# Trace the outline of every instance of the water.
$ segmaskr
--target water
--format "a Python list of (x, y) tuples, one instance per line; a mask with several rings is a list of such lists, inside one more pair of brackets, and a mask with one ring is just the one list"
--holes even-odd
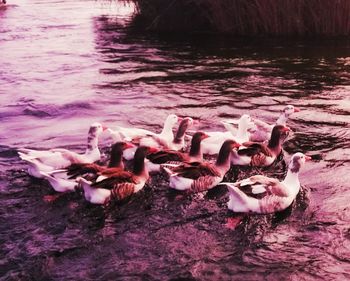
[[(0, 98), (1, 104), (0, 169), (0, 280), (329, 280), (350, 280), (349, 174), (350, 68), (350, 40), (284, 42), (273, 40), (231, 40), (221, 37), (200, 37), (180, 38), (152, 36), (128, 31), (130, 7), (118, 7), (91, 1), (12, 0), (8, 8), (0, 10)], [(170, 192), (164, 180), (158, 177), (148, 187), (124, 204), (105, 208), (86, 204), (79, 194), (67, 194), (51, 203), (44, 202), (43, 196), (54, 193), (45, 182), (30, 178), (15, 151), (17, 147), (51, 148), (60, 146), (83, 152), (89, 124), (96, 120), (108, 125), (132, 125), (159, 131), (165, 117), (170, 113), (198, 118), (201, 122), (197, 129), (220, 129), (219, 120), (223, 117), (237, 117), (245, 112), (273, 123), (284, 104), (293, 104), (303, 110), (291, 118), (289, 125), (294, 131), (293, 137), (285, 144), (286, 156), (297, 151), (306, 152), (315, 159), (305, 166), (300, 176), (303, 190), (290, 210), (280, 215), (246, 217), (234, 231), (227, 225), (231, 216), (226, 207), (227, 197), (225, 190), (220, 188), (205, 195), (184, 196)], [(275, 170), (262, 172), (283, 178), (283, 170), (277, 166)], [(101, 145), (106, 148), (110, 140), (103, 136)], [(243, 171), (239, 177), (247, 176), (251, 171)]]

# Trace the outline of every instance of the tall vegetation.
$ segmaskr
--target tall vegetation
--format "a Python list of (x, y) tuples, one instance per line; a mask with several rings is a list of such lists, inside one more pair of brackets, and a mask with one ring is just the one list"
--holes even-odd
[(196, 32), (211, 31), (223, 33), (230, 33), (240, 35), (294, 35), (298, 36), (312, 35), (340, 36), (350, 35), (350, 0), (130, 0), (136, 4), (139, 17), (143, 19), (144, 26), (151, 30), (158, 31), (181, 31)]

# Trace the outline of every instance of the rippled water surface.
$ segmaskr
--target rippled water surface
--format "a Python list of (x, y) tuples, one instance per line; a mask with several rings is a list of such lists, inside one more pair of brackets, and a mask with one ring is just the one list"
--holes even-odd
[[(272, 40), (232, 40), (220, 37), (163, 37), (140, 34), (129, 30), (131, 8), (90, 1), (10, 0), (6, 9), (0, 9), (0, 202), (0, 280), (295, 280), (350, 280), (350, 178), (349, 174), (350, 144), (350, 40), (283, 42)], [(108, 208), (86, 204), (80, 194), (67, 194), (50, 203), (44, 201), (43, 196), (54, 193), (46, 182), (29, 177), (16, 153), (18, 147), (48, 148), (63, 147), (84, 151), (88, 125), (96, 120), (109, 125), (133, 125), (159, 131), (167, 114), (175, 113), (181, 116), (191, 116), (201, 121), (196, 129), (221, 130), (218, 120), (224, 117), (238, 117), (245, 112), (273, 123), (286, 103), (298, 106), (302, 111), (293, 115), (289, 124), (295, 133), (285, 145), (285, 157), (296, 151), (306, 152), (315, 159), (305, 166), (300, 176), (303, 188), (292, 208), (280, 215), (246, 217), (234, 231), (227, 225), (231, 216), (226, 207), (226, 190), (218, 188), (204, 195), (184, 196), (170, 192), (164, 179), (153, 176), (152, 183), (126, 203)], [(283, 177), (283, 169), (261, 171), (270, 175)], [(110, 142), (106, 135), (101, 143), (105, 149)], [(252, 172), (241, 171), (240, 178)]]

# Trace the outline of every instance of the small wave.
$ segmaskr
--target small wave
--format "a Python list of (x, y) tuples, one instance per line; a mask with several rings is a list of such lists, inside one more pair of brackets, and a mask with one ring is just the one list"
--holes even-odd
[(43, 110), (37, 109), (35, 109), (27, 108), (23, 110), (24, 115), (28, 115), (36, 117), (52, 117), (52, 115), (50, 113)]
[(74, 103), (69, 103), (62, 106), (62, 109), (80, 109), (78, 108), (87, 109), (93, 109), (93, 107), (90, 103), (86, 102), (72, 102)]

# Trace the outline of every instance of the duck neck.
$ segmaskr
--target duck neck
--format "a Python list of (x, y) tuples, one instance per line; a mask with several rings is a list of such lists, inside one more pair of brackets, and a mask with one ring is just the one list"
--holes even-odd
[(283, 141), (282, 140), (281, 134), (276, 130), (273, 130), (271, 134), (271, 136), (267, 146), (268, 146), (269, 149), (273, 151), (280, 152), (282, 148)]
[(171, 135), (172, 137), (173, 138), (174, 138), (172, 130), (173, 126), (168, 120), (166, 120), (163, 127), (162, 131), (161, 131), (160, 135)]
[(232, 150), (233, 149), (229, 146), (225, 145), (225, 142), (221, 148), (216, 161), (216, 166), (228, 168), (230, 164), (230, 154)]
[(111, 168), (116, 168), (121, 167), (119, 168), (124, 168), (124, 165), (122, 159), (123, 151), (121, 147), (118, 147), (113, 150), (112, 148), (110, 163), (109, 161), (109, 163), (108, 167)]
[(277, 120), (275, 124), (276, 125), (281, 125), (285, 126), (288, 119), (288, 116), (284, 113), (286, 112), (282, 112), (278, 119)]
[(85, 154), (90, 154), (98, 150), (98, 135), (94, 132), (89, 131), (88, 135), (87, 144), (87, 148)]
[(203, 157), (202, 151), (201, 148), (201, 140), (199, 139), (192, 139), (191, 146), (189, 154), (190, 157), (195, 158), (202, 159)]
[[(300, 188), (299, 175), (299, 171), (295, 172), (294, 170), (294, 172), (289, 168), (286, 176), (283, 182), (286, 187), (290, 187), (294, 189), (292, 191), (296, 193), (296, 194), (298, 193)], [(298, 188), (295, 188), (296, 187)]]
[(184, 142), (184, 138), (185, 134), (186, 131), (188, 126), (187, 125), (186, 123), (181, 123), (178, 129), (173, 141), (175, 144), (179, 144), (183, 142)]
[(240, 139), (247, 139), (247, 140), (249, 139), (249, 135), (248, 131), (247, 126), (242, 125), (244, 124), (239, 124), (238, 127), (237, 134), (237, 138)]
[(148, 176), (148, 173), (145, 167), (145, 158), (146, 154), (145, 149), (141, 147), (140, 149), (139, 147), (135, 153), (134, 160), (134, 164), (133, 171), (134, 175), (140, 176), (144, 174)]

